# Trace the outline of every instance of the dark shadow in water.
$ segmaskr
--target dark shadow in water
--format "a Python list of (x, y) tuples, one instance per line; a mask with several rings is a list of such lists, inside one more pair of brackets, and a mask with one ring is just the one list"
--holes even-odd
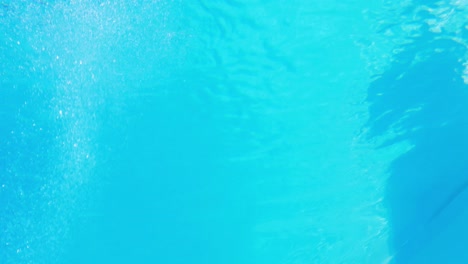
[[(394, 131), (396, 135), (382, 143), (382, 147), (401, 142), (409, 142), (413, 147), (394, 161), (390, 168), (386, 192), (386, 204), (389, 210), (391, 234), (391, 247), (394, 263), (419, 263), (417, 254), (427, 254), (435, 257), (439, 252), (428, 250), (428, 243), (436, 243), (437, 235), (450, 226), (449, 222), (439, 221), (440, 217), (450, 211), (468, 210), (468, 200), (465, 208), (452, 209), (455, 200), (460, 198), (464, 192), (468, 192), (468, 88), (462, 77), (464, 69), (463, 59), (467, 51), (465, 46), (446, 35), (433, 33), (427, 28), (422, 28), (419, 36), (413, 39), (411, 43), (400, 47), (402, 51), (395, 55), (389, 69), (375, 79), (369, 87), (367, 100), (370, 104), (369, 134), (371, 138), (390, 135)], [(450, 215), (456, 217), (458, 213)]]

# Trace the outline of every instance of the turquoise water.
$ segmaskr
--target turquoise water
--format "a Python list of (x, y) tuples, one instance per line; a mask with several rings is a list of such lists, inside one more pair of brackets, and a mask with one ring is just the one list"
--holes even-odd
[(396, 4), (386, 1), (269, 1), (265, 0), (181, 1), (177, 0), (145, 1), (18, 1), (1, 1), (0, 18), (0, 263), (201, 263), (205, 264), (258, 263), (467, 263), (466, 244), (467, 160), (467, 43), (467, 1), (408, 1)]

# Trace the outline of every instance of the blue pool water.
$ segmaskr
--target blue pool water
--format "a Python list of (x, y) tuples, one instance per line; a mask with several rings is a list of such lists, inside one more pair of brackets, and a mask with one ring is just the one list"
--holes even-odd
[(33, 1), (1, 1), (0, 7), (0, 263), (198, 263), (202, 264), (269, 263), (468, 263), (467, 243), (468, 197), (468, 66), (468, 1), (411, 0), (396, 4), (391, 1), (206, 0), (114, 1)]

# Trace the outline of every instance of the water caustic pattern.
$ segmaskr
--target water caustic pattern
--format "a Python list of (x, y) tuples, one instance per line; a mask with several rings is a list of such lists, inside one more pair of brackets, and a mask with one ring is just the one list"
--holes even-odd
[[(363, 33), (354, 31), (353, 23), (360, 23), (365, 31), (361, 16), (349, 17), (333, 16), (333, 12), (340, 12), (335, 3), (324, 3), (320, 6), (309, 6), (300, 2), (260, 2), (232, 5), (214, 5), (207, 2), (195, 5), (190, 13), (199, 14), (192, 29), (202, 36), (211, 36), (199, 39), (202, 53), (194, 57), (205, 65), (195, 82), (206, 82), (202, 95), (212, 108), (209, 112), (221, 128), (222, 154), (226, 156), (222, 161), (227, 167), (224, 181), (240, 181), (241, 186), (232, 189), (234, 182), (229, 185), (224, 192), (227, 197), (239, 197), (243, 199), (237, 203), (243, 216), (236, 215), (228, 216), (226, 222), (236, 221), (227, 229), (235, 231), (245, 221), (248, 233), (232, 241), (243, 241), (233, 247), (247, 257), (232, 263), (300, 263), (306, 260), (314, 262), (332, 262), (342, 258), (355, 259), (363, 258), (364, 254), (357, 256), (355, 249), (335, 246), (350, 239), (363, 244), (376, 238), (368, 238), (381, 228), (380, 218), (370, 216), (364, 220), (350, 219), (356, 222), (353, 228), (348, 228), (344, 218), (340, 218), (340, 214), (350, 214), (360, 218), (359, 214), (371, 209), (361, 202), (373, 205), (375, 197), (354, 196), (348, 200), (345, 190), (357, 182), (343, 182), (344, 174), (354, 174), (360, 169), (342, 160), (350, 158), (349, 141), (359, 121), (352, 123), (362, 109), (353, 109), (350, 104), (363, 98), (363, 94), (350, 95), (354, 90), (365, 89), (365, 72), (353, 69), (359, 63), (359, 52), (349, 35)], [(355, 187), (357, 191), (364, 193), (369, 187), (368, 182)], [(345, 32), (341, 43), (332, 43), (330, 39), (342, 37), (335, 32)], [(366, 230), (367, 220), (377, 226), (372, 230)], [(333, 209), (333, 205), (346, 203), (337, 210)], [(334, 122), (342, 122), (342, 127), (334, 127)], [(342, 158), (337, 152), (345, 153), (347, 158)], [(359, 204), (360, 208), (354, 208), (349, 204)], [(355, 12), (359, 15), (360, 10), (357, 6)], [(340, 28), (333, 28), (334, 21)], [(231, 263), (228, 259), (219, 262)]]
[(466, 263), (463, 250), (466, 189), (465, 116), (465, 3), (461, 1), (407, 1), (402, 4), (361, 1), (269, 1), (265, 0), (181, 1), (75, 1), (1, 1), (0, 11), (0, 263), (393, 263)]

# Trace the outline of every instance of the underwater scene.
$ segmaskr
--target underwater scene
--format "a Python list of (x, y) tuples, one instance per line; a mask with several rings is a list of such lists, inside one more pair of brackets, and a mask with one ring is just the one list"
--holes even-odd
[(158, 263), (165, 264), (367, 264), (397, 264), (468, 263), (468, 62), (468, 0), (407, 0), (403, 1), (323, 0), (190, 0), (10, 0), (0, 2), (0, 264)]

